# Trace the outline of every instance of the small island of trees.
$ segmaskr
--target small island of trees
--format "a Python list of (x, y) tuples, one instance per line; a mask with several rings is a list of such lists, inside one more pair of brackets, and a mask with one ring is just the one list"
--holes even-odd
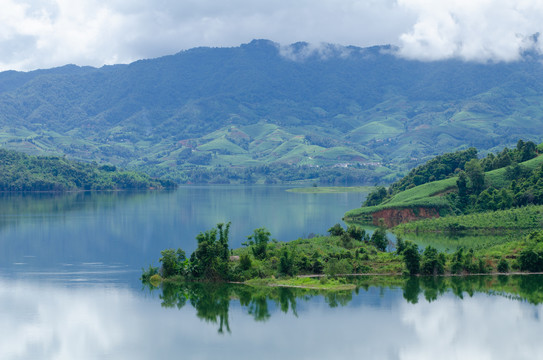
[[(166, 249), (161, 252), (160, 267), (149, 266), (143, 273), (141, 279), (144, 283), (177, 282), (243, 282), (257, 284), (288, 286), (315, 286), (323, 288), (335, 288), (349, 284), (349, 280), (337, 278), (355, 275), (459, 275), (520, 272), (543, 272), (543, 231), (535, 231), (523, 239), (478, 250), (460, 248), (451, 253), (440, 252), (431, 246), (421, 249), (415, 244), (398, 237), (395, 244), (389, 240), (384, 226), (376, 229), (371, 236), (362, 228), (352, 224), (345, 229), (337, 223), (328, 230), (328, 235), (296, 240), (289, 242), (279, 242), (270, 238), (270, 232), (264, 228), (255, 229), (240, 249), (230, 249), (228, 244), (230, 223), (221, 223), (209, 230), (197, 235), (197, 249), (188, 257), (183, 249)], [(306, 279), (314, 276), (312, 282)]]

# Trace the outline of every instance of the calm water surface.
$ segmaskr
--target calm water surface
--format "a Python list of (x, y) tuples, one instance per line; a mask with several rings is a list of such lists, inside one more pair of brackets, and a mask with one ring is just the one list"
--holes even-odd
[(339, 220), (346, 210), (359, 206), (364, 194), (289, 194), (280, 187), (187, 187), (171, 193), (115, 193), (51, 195), (3, 195), (0, 199), (0, 359), (155, 359), (159, 358), (314, 359), (535, 359), (543, 353), (543, 344), (538, 340), (542, 330), (542, 278), (537, 276), (517, 278), (487, 278), (466, 284), (452, 281), (389, 279), (360, 284), (359, 290), (325, 295), (303, 290), (273, 289), (253, 291), (243, 286), (208, 287), (195, 285), (151, 290), (138, 282), (141, 267), (156, 262), (161, 249), (180, 246), (190, 253), (196, 246), (195, 235), (219, 222), (232, 221), (231, 246), (237, 248), (256, 227), (266, 226), (277, 240), (285, 241), (315, 233), (322, 233)]

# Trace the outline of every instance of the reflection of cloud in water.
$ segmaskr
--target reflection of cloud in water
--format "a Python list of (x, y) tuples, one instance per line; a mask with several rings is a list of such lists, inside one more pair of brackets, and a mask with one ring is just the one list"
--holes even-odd
[[(344, 307), (329, 308), (320, 297), (304, 305), (297, 317), (282, 313), (276, 307), (267, 322), (256, 322), (236, 300), (232, 302), (229, 313), (231, 334), (217, 335), (217, 326), (198, 319), (194, 308), (188, 304), (180, 310), (176, 308), (162, 308), (157, 297), (112, 287), (98, 287), (66, 288), (50, 284), (12, 283), (0, 281), (0, 359), (132, 359), (184, 358), (335, 359), (339, 358), (406, 359), (535, 359), (543, 350), (538, 338), (543, 328), (540, 320), (541, 306), (494, 296), (479, 295), (463, 300), (447, 295), (431, 303), (422, 300), (415, 305), (405, 303), (394, 291), (385, 290), (384, 297), (394, 296), (393, 306), (383, 307), (350, 304)], [(370, 296), (362, 290), (359, 296)]]
[(400, 358), (421, 360), (428, 359), (475, 359), (479, 360), (490, 359), (535, 359), (543, 354), (543, 344), (540, 340), (540, 336), (543, 326), (541, 319), (542, 306), (533, 306), (521, 301), (510, 300), (502, 297), (477, 294), (473, 297), (462, 300), (448, 296), (442, 297), (438, 301), (430, 303), (423, 301), (419, 304), (415, 305), (404, 303), (401, 307), (401, 319), (403, 323), (413, 330), (416, 336), (416, 341), (403, 344)]

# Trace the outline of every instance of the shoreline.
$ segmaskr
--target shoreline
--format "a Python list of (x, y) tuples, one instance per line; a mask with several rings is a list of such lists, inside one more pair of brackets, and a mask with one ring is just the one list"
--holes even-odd
[[(335, 276), (321, 274), (299, 275), (295, 277), (282, 279), (268, 278), (256, 278), (241, 282), (232, 281), (220, 282), (192, 281), (180, 281), (176, 279), (166, 278), (157, 283), (151, 285), (158, 287), (163, 283), (178, 285), (189, 282), (191, 283), (220, 284), (231, 284), (255, 287), (299, 288), (304, 289), (328, 291), (333, 291), (354, 290), (359, 286), (354, 283), (344, 282), (340, 281), (349, 277), (369, 278), (371, 277), (380, 278), (400, 278), (407, 280), (410, 278), (458, 278), (481, 277), (518, 276), (543, 275), (543, 272), (508, 272), (504, 273), (496, 272), (488, 273), (445, 274), (431, 275), (409, 275), (397, 273), (366, 273), (338, 274)], [(326, 282), (320, 283), (322, 278), (326, 279)], [(311, 279), (311, 281), (305, 280), (302, 279)]]

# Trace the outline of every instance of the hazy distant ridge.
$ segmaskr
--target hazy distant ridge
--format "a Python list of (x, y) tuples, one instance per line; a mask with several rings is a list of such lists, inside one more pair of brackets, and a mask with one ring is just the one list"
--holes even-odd
[(303, 42), (283, 48), (267, 40), (257, 40), (235, 48), (195, 48), (171, 56), (100, 68), (68, 66), (26, 73), (0, 72), (0, 146), (33, 152), (52, 151), (83, 159), (103, 161), (124, 165), (145, 165), (168, 172), (197, 165), (253, 166), (274, 163), (317, 165), (350, 164), (383, 164), (392, 169), (407, 168), (429, 156), (470, 146), (484, 150), (514, 143), (520, 138), (541, 142), (543, 138), (543, 75), (541, 59), (527, 53), (521, 62), (484, 64), (454, 61), (419, 62), (396, 58), (389, 47), (355, 48), (328, 45), (315, 50)]

